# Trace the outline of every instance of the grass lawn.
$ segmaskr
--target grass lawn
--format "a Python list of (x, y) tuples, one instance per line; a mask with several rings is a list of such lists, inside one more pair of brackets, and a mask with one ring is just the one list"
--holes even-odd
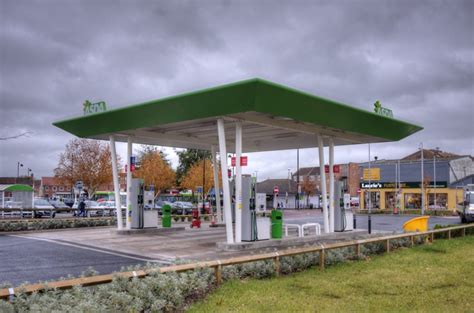
[(369, 260), (344, 263), (329, 267), (323, 273), (315, 268), (303, 272), (277, 278), (258, 280), (253, 279), (229, 281), (204, 300), (191, 307), (190, 312), (268, 312), (272, 311), (283, 312), (377, 312), (385, 311), (396, 312), (420, 311), (431, 312), (474, 312), (474, 236), (448, 240), (435, 240), (434, 244), (418, 246), (414, 248), (398, 250), (384, 255), (374, 256)]

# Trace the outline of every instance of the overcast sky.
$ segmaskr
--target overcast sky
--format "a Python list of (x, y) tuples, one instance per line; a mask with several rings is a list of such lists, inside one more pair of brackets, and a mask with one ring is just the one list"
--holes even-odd
[[(109, 107), (117, 107), (253, 77), (259, 77), (372, 111), (375, 100), (392, 109), (395, 117), (422, 125), (424, 130), (399, 142), (372, 145), (372, 154), (382, 158), (397, 158), (414, 152), (422, 141), (426, 148), (440, 147), (443, 151), (474, 155), (474, 1), (379, 1), (150, 1), (36, 1), (0, 0), (0, 106), (0, 137), (7, 137), (29, 131), (29, 136), (0, 142), (0, 176), (16, 176), (17, 161), (24, 164), (21, 175), (30, 167), (37, 176), (51, 176), (57, 164), (59, 155), (72, 136), (52, 125), (53, 121), (82, 114), (82, 104), (85, 99), (106, 101)], [(289, 167), (293, 173), (296, 167), (296, 150), (282, 152), (249, 154), (249, 166), (243, 170), (245, 174), (259, 169), (259, 180), (268, 177), (286, 177)], [(367, 145), (336, 148), (335, 157), (337, 163), (367, 160)], [(300, 166), (317, 165), (316, 149), (305, 149), (300, 152)], [(177, 158), (172, 149), (166, 149), (175, 167)], [(125, 146), (120, 144), (119, 151), (125, 157)]]

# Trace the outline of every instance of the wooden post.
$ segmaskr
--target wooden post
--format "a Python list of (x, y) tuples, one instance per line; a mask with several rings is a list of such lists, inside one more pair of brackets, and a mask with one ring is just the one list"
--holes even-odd
[(388, 238), (385, 242), (385, 249), (387, 253), (390, 252), (390, 241)]
[(320, 249), (319, 256), (319, 264), (320, 270), (324, 270), (325, 266), (325, 251), (323, 248), (321, 251)]
[(274, 258), (274, 264), (275, 272), (276, 276), (280, 276), (281, 268), (280, 259), (278, 255)]
[(451, 230), (448, 230), (448, 240), (451, 239)]
[(465, 237), (466, 232), (466, 228), (462, 228), (461, 232), (461, 236), (464, 237)]
[(355, 245), (355, 249), (356, 255), (359, 259), (361, 255), (361, 246), (359, 243)]
[(215, 272), (216, 284), (217, 285), (219, 286), (222, 282), (222, 265), (220, 264), (214, 268)]
[(414, 245), (414, 236), (410, 236), (411, 247), (415, 246)]
[(430, 242), (433, 243), (434, 241), (434, 235), (433, 231), (430, 235)]

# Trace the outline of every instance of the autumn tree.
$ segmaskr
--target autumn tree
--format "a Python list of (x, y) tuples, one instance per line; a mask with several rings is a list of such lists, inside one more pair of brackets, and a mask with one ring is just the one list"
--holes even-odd
[[(72, 139), (66, 146), (65, 151), (59, 155), (58, 167), (54, 169), (55, 176), (61, 184), (72, 186), (78, 181), (82, 181), (85, 189), (87, 190), (89, 197), (92, 197), (99, 187), (104, 184), (110, 184), (112, 181), (112, 164), (109, 144), (95, 140), (81, 139)], [(118, 163), (118, 168), (121, 168)]]
[(177, 153), (179, 160), (179, 164), (176, 172), (177, 180), (177, 184), (180, 185), (183, 178), (194, 164), (204, 159), (209, 160), (210, 163), (211, 155), (209, 151), (194, 149), (186, 149)]
[(172, 187), (175, 183), (176, 175), (169, 163), (166, 159), (166, 155), (161, 151), (156, 148), (148, 147), (141, 151), (139, 154), (140, 167), (134, 172), (134, 176), (143, 179), (146, 185), (154, 185), (156, 194), (158, 194)]
[(303, 180), (301, 188), (303, 193), (307, 196), (306, 199), (306, 206), (310, 205), (309, 204), (309, 197), (315, 194), (316, 184), (316, 182), (311, 180), (309, 177), (310, 176), (305, 176)]
[[(193, 192), (195, 191), (197, 186), (203, 186), (203, 180), (204, 182), (204, 192), (208, 191), (213, 187), (214, 183), (214, 178), (213, 171), (212, 162), (208, 160), (202, 160), (193, 164), (189, 169), (184, 177), (182, 178), (180, 187), (193, 190)], [(218, 174), (220, 185), (222, 187), (221, 173), (219, 168)], [(205, 169), (204, 166), (204, 161), (205, 163)]]

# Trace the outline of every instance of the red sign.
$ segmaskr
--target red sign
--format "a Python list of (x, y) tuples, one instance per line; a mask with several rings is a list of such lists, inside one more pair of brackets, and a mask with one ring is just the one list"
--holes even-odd
[[(135, 165), (133, 164), (130, 165), (131, 172), (134, 172), (135, 170)], [(129, 172), (128, 171), (128, 167), (127, 165), (123, 166), (125, 167), (125, 173)]]
[[(246, 156), (241, 156), (240, 161), (240, 165), (243, 166), (247, 166), (248, 164), (248, 157)], [(234, 167), (236, 166), (236, 157), (231, 157), (231, 166)]]
[(232, 170), (230, 169), (228, 169), (228, 178), (231, 178), (232, 176)]
[(274, 186), (273, 192), (275, 193), (273, 194), (278, 194), (279, 192), (279, 187), (278, 186)]
[[(340, 173), (340, 165), (333, 165), (333, 173)], [(329, 165), (325, 165), (325, 173), (329, 173)]]

